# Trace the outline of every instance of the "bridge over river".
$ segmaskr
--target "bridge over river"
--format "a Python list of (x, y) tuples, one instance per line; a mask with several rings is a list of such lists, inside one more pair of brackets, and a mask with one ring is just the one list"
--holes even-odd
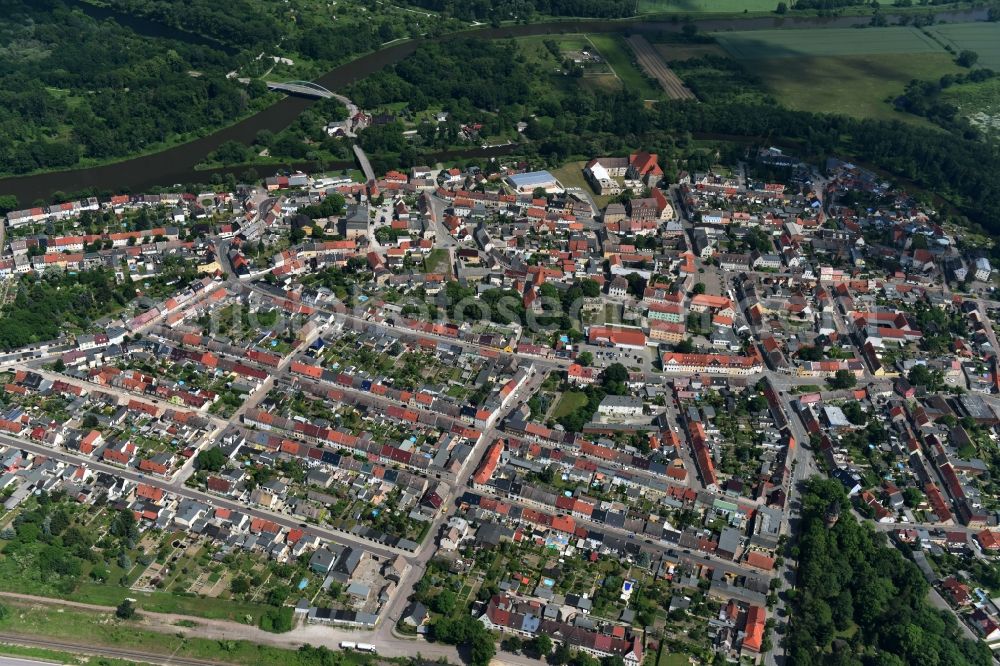
[[(262, 128), (278, 133), (292, 122), (316, 100), (337, 95), (328, 89), (348, 85), (398, 62), (413, 53), (421, 43), (466, 37), (478, 39), (504, 39), (526, 36), (593, 32), (610, 33), (632, 30), (638, 32), (680, 32), (684, 23), (635, 18), (622, 21), (595, 20), (557, 21), (488, 28), (482, 27), (435, 37), (397, 42), (338, 66), (321, 77), (322, 84), (299, 81), (268, 83), (275, 90), (283, 90), (288, 96), (251, 116), (194, 140), (160, 151), (102, 165), (0, 178), (0, 194), (15, 194), (23, 206), (37, 200), (49, 201), (54, 193), (139, 191), (156, 185), (205, 182), (215, 173), (233, 173), (242, 178), (248, 166), (242, 165), (207, 171), (196, 168), (208, 154), (229, 140), (251, 145)], [(841, 28), (868, 24), (869, 16), (807, 17), (775, 17), (707, 18), (692, 21), (703, 32), (754, 30), (784, 28)], [(953, 23), (986, 20), (986, 7), (934, 13), (935, 21)], [(436, 160), (511, 154), (511, 147), (444, 151), (435, 156)], [(150, 22), (149, 30), (158, 36), (163, 27)], [(344, 100), (350, 115), (356, 114), (356, 106)], [(75, 2), (75, 7), (94, 8), (89, 2)], [(311, 168), (306, 164), (289, 164), (285, 168)], [(886, 15), (890, 22), (898, 21), (903, 15)], [(349, 168), (347, 161), (337, 164), (336, 168)], [(288, 84), (302, 88), (284, 88)]]
[(271, 90), (309, 97), (324, 98), (338, 98), (342, 100), (347, 100), (347, 98), (336, 94), (324, 87), (316, 83), (307, 81), (291, 81), (287, 82), (266, 82), (267, 87)]

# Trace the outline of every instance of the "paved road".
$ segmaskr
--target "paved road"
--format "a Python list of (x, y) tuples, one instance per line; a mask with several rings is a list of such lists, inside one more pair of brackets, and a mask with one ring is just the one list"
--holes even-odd
[[(434, 340), (461, 347), (464, 351), (482, 354), (486, 348), (475, 343), (459, 339), (411, 329), (383, 322), (377, 322), (352, 314), (345, 309), (341, 308), (311, 305), (316, 311), (333, 317), (333, 321), (351, 325), (356, 330), (374, 329), (385, 332), (394, 332), (398, 335)], [(530, 358), (489, 348), (489, 351), (502, 358), (515, 357), (521, 362), (529, 362), (539, 370), (563, 369), (574, 363), (567, 359), (554, 359)], [(274, 297), (274, 293), (256, 284), (243, 285), (249, 289)]]
[[(384, 608), (376, 628), (368, 632), (316, 625), (303, 626), (277, 639), (282, 644), (293, 648), (305, 642), (333, 647), (343, 640), (373, 642), (385, 656), (411, 656), (418, 652), (431, 659), (442, 658), (457, 662), (458, 654), (454, 647), (427, 643), (418, 639), (397, 636), (393, 631), (414, 585), (424, 573), (426, 564), (436, 552), (434, 536), (456, 508), (450, 500), (431, 525), (430, 537), (413, 553), (375, 544), (348, 534), (311, 525), (306, 530), (326, 540), (353, 545), (385, 558), (402, 555), (409, 565), (401, 583)], [(0, 441), (11, 446), (74, 464), (85, 464), (117, 476), (159, 487), (176, 495), (243, 512), (251, 516), (272, 520), (283, 527), (292, 528), (301, 525), (291, 517), (215, 496), (183, 485), (183, 474), (169, 480), (156, 478), (64, 451), (50, 448), (0, 434)], [(519, 390), (515, 391), (487, 424), (472, 453), (467, 457), (458, 473), (448, 478), (450, 495), (458, 495), (466, 485), (485, 448), (499, 436), (495, 426), (517, 401), (525, 399), (538, 389), (547, 371), (562, 369), (571, 362), (561, 359), (532, 360), (532, 367), (536, 370)], [(793, 475), (785, 517), (785, 527), (795, 530), (797, 526), (799, 503), (797, 483), (817, 472), (811, 456), (801, 445), (792, 453)], [(232, 420), (215, 419), (216, 429), (236, 423), (240, 413), (266, 395), (275, 377), (288, 376), (287, 367), (294, 355), (289, 355)], [(333, 315), (331, 321), (387, 331), (395, 327), (387, 323), (373, 322), (341, 310), (319, 308), (321, 312)], [(799, 385), (822, 382), (814, 378), (795, 377), (766, 371), (752, 379), (768, 377), (778, 390), (784, 391)], [(790, 408), (795, 396), (782, 395), (781, 400), (792, 432), (801, 444), (808, 441), (804, 428)], [(475, 353), (483, 351), (480, 346), (469, 342), (400, 328), (396, 333), (441, 340)], [(708, 567), (732, 569), (736, 573), (746, 573), (735, 564), (692, 554), (684, 554), (679, 557)], [(786, 557), (786, 563), (776, 574), (790, 584), (794, 583), (794, 562)], [(766, 659), (771, 666), (780, 666), (785, 659), (779, 645)], [(79, 382), (90, 390), (107, 391), (129, 399), (137, 397), (129, 393)], [(506, 654), (500, 656), (504, 663), (525, 664), (532, 661), (523, 656)], [(628, 538), (628, 532), (598, 525), (601, 530)], [(244, 285), (245, 290), (258, 290), (273, 296), (272, 292), (257, 285)], [(664, 374), (646, 373), (650, 380), (663, 382)], [(784, 602), (781, 598), (777, 607), (779, 618), (783, 614)], [(662, 550), (669, 547), (653, 542), (652, 547)]]
[[(783, 396), (781, 405), (793, 435), (798, 442), (787, 463), (792, 467), (792, 471), (783, 518), (782, 532), (790, 535), (789, 546), (785, 552), (783, 565), (776, 570), (776, 576), (782, 583), (782, 590), (778, 595), (778, 600), (771, 615), (786, 631), (789, 610), (787, 604), (787, 590), (795, 586), (797, 562), (791, 557), (790, 545), (795, 542), (800, 528), (801, 486), (806, 479), (819, 473), (811, 453), (804, 445), (808, 438), (800, 419), (793, 409), (791, 403), (793, 396)], [(781, 636), (774, 632), (772, 636), (772, 650), (765, 655), (764, 662), (766, 666), (785, 666), (786, 657)]]
[(213, 425), (223, 427), (227, 426), (227, 421), (207, 412), (207, 408), (200, 410), (182, 407), (165, 400), (144, 394), (137, 393), (113, 386), (96, 384), (60, 373), (49, 371), (39, 367), (33, 367), (32, 371), (48, 379), (55, 381), (61, 381), (71, 385), (79, 387), (89, 392), (101, 392), (116, 396), (122, 402), (118, 404), (126, 404), (133, 400), (147, 405), (151, 404), (162, 410), (172, 409), (192, 411), (209, 420)]
[(993, 328), (992, 322), (989, 317), (987, 311), (987, 302), (981, 299), (977, 299), (976, 302), (979, 313), (982, 320), (985, 325), (985, 332), (990, 343), (993, 348), (994, 352), (1000, 354), (1000, 346)]
[[(379, 545), (339, 532), (311, 525), (306, 530), (332, 542), (349, 543), (384, 558), (402, 555), (409, 565), (401, 583), (381, 613), (378, 625), (373, 631), (360, 631), (315, 625), (304, 625), (289, 633), (281, 635), (280, 644), (294, 648), (306, 643), (334, 648), (343, 640), (370, 642), (378, 646), (380, 654), (387, 656), (411, 656), (418, 652), (433, 659), (444, 658), (456, 663), (461, 660), (455, 647), (396, 637), (393, 629), (403, 610), (414, 585), (423, 574), (427, 563), (436, 551), (434, 537), (456, 507), (451, 501), (434, 521), (429, 532), (430, 536), (415, 553)], [(0, 443), (73, 464), (86, 464), (92, 469), (102, 471), (137, 482), (148, 483), (181, 497), (186, 497), (270, 520), (290, 529), (301, 525), (287, 516), (249, 506), (183, 486), (179, 481), (148, 477), (137, 472), (41, 445), (0, 434)], [(453, 488), (457, 492), (466, 485), (485, 449), (498, 435), (495, 425), (519, 400), (523, 400), (536, 391), (544, 379), (545, 371), (534, 371), (520, 388), (511, 393), (487, 424), (474, 449), (455, 476)], [(510, 663), (527, 663), (531, 660), (515, 655), (508, 655)], [(243, 625), (224, 623), (232, 626), (228, 635), (239, 635)], [(211, 633), (200, 619), (197, 635)], [(172, 663), (196, 663), (176, 660)]]
[[(59, 662), (32, 660), (10, 656), (0, 655), (0, 666), (33, 666), (53, 664)], [(19, 644), (13, 640), (5, 640), (3, 635), (0, 633), (0, 641), (12, 644)]]

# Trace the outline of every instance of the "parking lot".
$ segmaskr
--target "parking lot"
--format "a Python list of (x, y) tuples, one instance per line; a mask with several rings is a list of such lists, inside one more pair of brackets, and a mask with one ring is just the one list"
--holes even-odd
[(624, 350), (596, 345), (580, 343), (580, 352), (587, 351), (593, 355), (593, 367), (603, 368), (614, 363), (620, 363), (630, 370), (638, 369), (644, 372), (650, 372), (654, 371), (653, 363), (656, 357), (655, 347), (648, 347), (642, 350)]

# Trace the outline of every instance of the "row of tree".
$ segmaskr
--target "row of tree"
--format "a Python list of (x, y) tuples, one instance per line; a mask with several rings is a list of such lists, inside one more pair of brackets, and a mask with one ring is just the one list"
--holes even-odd
[(464, 21), (501, 21), (518, 19), (525, 20), (536, 14), (569, 17), (621, 18), (634, 15), (636, 2), (629, 0), (442, 0), (408, 0), (408, 4), (439, 12)]

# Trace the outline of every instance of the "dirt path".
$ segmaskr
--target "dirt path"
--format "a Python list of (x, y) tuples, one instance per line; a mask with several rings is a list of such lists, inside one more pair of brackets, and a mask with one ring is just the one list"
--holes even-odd
[[(263, 631), (256, 627), (225, 620), (210, 619), (185, 615), (147, 611), (138, 606), (138, 619), (135, 623), (137, 627), (164, 633), (181, 634), (210, 639), (243, 640), (285, 648), (298, 648), (303, 642), (294, 637), (294, 631), (284, 634), (275, 634)], [(115, 613), (114, 607), (37, 596), (10, 592), (0, 592), (0, 597), (25, 604), (35, 604), (47, 606), (54, 606), (105, 613)], [(180, 621), (196, 623), (194, 627), (178, 625)]]
[[(372, 630), (355, 630), (318, 624), (301, 624), (291, 631), (283, 634), (265, 632), (256, 627), (235, 622), (168, 613), (158, 613), (144, 610), (138, 605), (138, 619), (131, 623), (138, 628), (175, 635), (214, 640), (239, 640), (288, 649), (297, 649), (305, 644), (339, 650), (340, 641), (369, 642), (375, 644), (380, 656), (393, 657), (412, 656), (418, 652), (431, 659), (445, 658), (453, 663), (460, 663), (458, 652), (453, 646), (431, 643), (418, 639), (396, 637), (383, 626), (379, 632)], [(0, 592), (0, 597), (22, 605), (38, 605), (69, 608), (109, 614), (114, 613), (114, 607), (56, 599), (12, 592)], [(179, 625), (182, 621), (196, 624), (192, 627)], [(84, 638), (80, 644), (88, 643)]]

